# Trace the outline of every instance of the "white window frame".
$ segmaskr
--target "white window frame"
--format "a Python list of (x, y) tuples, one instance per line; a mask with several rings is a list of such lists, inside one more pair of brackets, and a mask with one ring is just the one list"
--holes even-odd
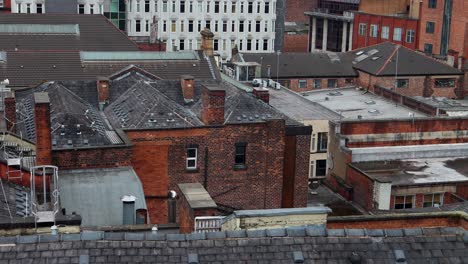
[(410, 29), (409, 28), (406, 32), (406, 43), (414, 43), (415, 39), (415, 31)]
[(370, 26), (370, 30), (369, 34), (371, 38), (372, 37), (377, 38), (378, 34), (378, 25), (376, 24), (371, 24)]
[(402, 28), (394, 28), (393, 40), (396, 41), (402, 41)]
[[(440, 202), (439, 207), (443, 205), (444, 203), (444, 193), (430, 193), (426, 194), (423, 194), (422, 206), (425, 207), (434, 207), (434, 198), (437, 194), (439, 196), (440, 200)], [(432, 195), (432, 197), (431, 206), (424, 206), (425, 202), (425, 196), (428, 195)]]
[(314, 176), (315, 172), (315, 160), (310, 160), (309, 167), (309, 178), (313, 178), (315, 175)]
[[(197, 169), (197, 164), (198, 152), (198, 148), (194, 147), (190, 147), (186, 149), (186, 169), (191, 170)], [(194, 157), (190, 157), (188, 156), (189, 152), (189, 150), (195, 150), (195, 155)], [(193, 161), (195, 162), (195, 166), (189, 166), (189, 161)]]
[(390, 29), (388, 26), (382, 26), (381, 34), (381, 38), (384, 39), (389, 39), (389, 35)]
[(366, 34), (367, 28), (367, 24), (363, 23), (360, 23), (359, 26), (358, 30), (358, 34), (361, 36), (365, 36)]
[[(317, 133), (317, 152), (326, 152), (328, 148), (328, 132), (321, 132)], [(319, 140), (323, 138), (323, 137), (327, 138), (326, 139), (326, 143), (325, 147), (320, 144), (324, 141)]]

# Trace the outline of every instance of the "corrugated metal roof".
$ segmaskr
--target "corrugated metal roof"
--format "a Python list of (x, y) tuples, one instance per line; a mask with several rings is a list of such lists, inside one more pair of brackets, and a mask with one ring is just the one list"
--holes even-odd
[(75, 212), (82, 216), (82, 226), (122, 225), (123, 221), (123, 207), (121, 199), (124, 195), (132, 195), (136, 197), (135, 205), (135, 209), (147, 209), (142, 185), (135, 172), (132, 167), (119, 167), (121, 168), (98, 169), (66, 170), (59, 172), (59, 180), (60, 200), (62, 208), (66, 208), (67, 212)]
[(79, 25), (77, 24), (18, 24), (0, 24), (0, 34), (67, 34), (78, 35), (80, 34)]
[(199, 60), (198, 56), (195, 51), (179, 52), (135, 52), (131, 51), (123, 52), (113, 52), (101, 51), (97, 52), (81, 51), (80, 54), (82, 61), (127, 61), (150, 60)]

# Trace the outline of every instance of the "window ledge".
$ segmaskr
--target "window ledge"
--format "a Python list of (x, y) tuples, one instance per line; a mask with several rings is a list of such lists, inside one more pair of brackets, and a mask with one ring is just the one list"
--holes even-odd
[(233, 168), (235, 171), (243, 170), (247, 170), (247, 169), (246, 165), (234, 165)]
[(199, 168), (186, 168), (186, 173), (198, 173), (199, 172)]

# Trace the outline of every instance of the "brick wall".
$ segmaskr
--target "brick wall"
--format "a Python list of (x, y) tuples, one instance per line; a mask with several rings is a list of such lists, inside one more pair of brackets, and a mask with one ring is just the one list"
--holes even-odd
[[(421, 5), (420, 34), (419, 49), (424, 51), (424, 43), (433, 44), (433, 54), (440, 54), (444, 7), (444, 0), (439, 0), (437, 4), (436, 8), (428, 8), (427, 0)], [(452, 1), (452, 8), (450, 32), (449, 48), (459, 53), (460, 56), (467, 56), (468, 34), (467, 36), (468, 26), (468, 7), (464, 1)], [(436, 23), (434, 33), (426, 33), (426, 24), (428, 21)]]
[(406, 11), (407, 0), (361, 0), (360, 3), (359, 9), (360, 11), (374, 14), (389, 15), (404, 11)]
[[(289, 85), (287, 87), (292, 90), (298, 92), (312, 91), (312, 90), (329, 88), (328, 85), (328, 80), (331, 79), (335, 79), (337, 82), (337, 87), (339, 88), (344, 87), (348, 87), (353, 85), (355, 81), (355, 80), (354, 76), (349, 78), (311, 78), (289, 79), (288, 81)], [(306, 87), (304, 88), (299, 88), (299, 80), (306, 80)], [(314, 80), (320, 80), (321, 85), (320, 88), (314, 88)]]
[(364, 134), (400, 133), (403, 132), (424, 132), (445, 131), (468, 130), (468, 119), (464, 118), (455, 118), (445, 119), (441, 118), (439, 119), (418, 119), (413, 121), (411, 120), (398, 120), (366, 121), (344, 122), (341, 123), (340, 133), (343, 135)]
[(132, 148), (129, 146), (120, 146), (118, 147), (104, 147), (88, 148), (66, 149), (54, 149), (52, 155), (52, 163), (62, 169), (98, 168), (104, 168), (126, 166), (131, 166), (132, 152)]
[[(355, 13), (353, 31), (353, 41), (352, 45), (353, 49), (361, 48), (388, 41), (405, 46), (406, 47), (415, 50), (418, 48), (418, 20), (399, 17), (391, 16), (386, 16), (361, 13)], [(414, 41), (410, 43), (406, 42), (406, 30), (415, 30), (415, 37)], [(401, 41), (395, 41), (393, 38), (394, 28), (401, 28), (402, 32)], [(370, 24), (378, 25), (377, 37), (370, 37)], [(383, 26), (389, 27), (389, 34), (388, 39), (384, 39), (381, 34)], [(359, 24), (367, 24), (365, 35), (359, 35)]]
[(373, 207), (373, 196), (374, 182), (369, 178), (357, 170), (349, 166), (348, 171), (346, 178), (346, 183), (353, 187), (352, 194), (352, 200), (367, 210), (371, 210)]
[(35, 127), (36, 135), (36, 159), (37, 165), (52, 165), (52, 152), (51, 133), (50, 110), (50, 106), (48, 101), (46, 102), (36, 102), (34, 108)]
[(317, 7), (318, 1), (319, 0), (287, 0), (286, 3), (285, 21), (292, 22), (292, 21), (297, 22), (308, 23), (309, 21), (308, 17), (304, 15), (304, 12), (309, 11)]
[(6, 97), (4, 100), (5, 109), (6, 125), (7, 130), (10, 131), (15, 131), (13, 127), (16, 122), (16, 101), (14, 97)]
[(195, 217), (200, 216), (214, 216), (220, 214), (216, 208), (196, 209), (192, 209), (186, 198), (177, 187), (177, 191), (180, 195), (177, 201), (178, 219), (179, 229), (180, 233), (191, 233), (194, 231)]
[[(132, 163), (143, 184), (152, 222), (163, 223), (167, 220), (167, 206), (164, 197), (169, 189), (174, 189), (178, 183), (201, 182), (218, 205), (239, 209), (281, 208), (282, 191), (285, 129), (283, 120), (273, 120), (266, 123), (234, 125), (218, 127), (173, 130), (143, 131), (127, 131), (128, 136), (134, 144), (133, 159)], [(246, 158), (246, 169), (234, 169), (235, 143), (247, 143)], [(197, 146), (198, 150), (197, 170), (186, 171), (186, 146)]]
[(462, 198), (466, 200), (468, 200), (468, 183), (460, 183), (457, 185), (457, 189), (456, 194), (457, 195)]
[(355, 217), (349, 220), (328, 218), (327, 223), (327, 228), (332, 229), (352, 229), (356, 228), (377, 229), (413, 228), (426, 227), (461, 227), (467, 229), (468, 227), (468, 221), (459, 215), (452, 213), (453, 214), (448, 213), (439, 215), (424, 214), (419, 216), (414, 216), (406, 214), (389, 216), (375, 216)]
[[(296, 136), (296, 142), (295, 163), (294, 202), (294, 207), (303, 207), (307, 206), (308, 192), (308, 186), (309, 164), (310, 140), (311, 140), (310, 135), (300, 135)], [(293, 153), (285, 153), (285, 157), (287, 155), (289, 156)]]
[[(461, 84), (460, 79), (463, 77), (459, 76), (413, 76), (405, 77), (398, 77), (401, 79), (409, 79), (409, 84), (407, 88), (396, 88), (396, 92), (406, 96), (417, 96), (432, 97), (430, 96), (453, 98), (457, 98), (456, 89), (460, 87)], [(373, 92), (374, 92), (374, 86), (377, 85), (390, 89), (394, 89), (395, 85), (395, 76), (371, 76), (370, 74), (359, 71), (359, 76), (357, 82), (360, 86)], [(455, 78), (455, 87), (435, 87), (435, 78)]]
[(284, 37), (283, 52), (308, 52), (308, 35), (299, 33), (297, 34), (289, 34), (285, 31)]

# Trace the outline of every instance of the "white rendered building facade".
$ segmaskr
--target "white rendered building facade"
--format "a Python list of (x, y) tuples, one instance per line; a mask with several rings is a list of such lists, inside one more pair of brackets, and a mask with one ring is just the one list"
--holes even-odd
[[(77, 0), (65, 0), (76, 7), (76, 13), (87, 14), (104, 14), (118, 27), (123, 30), (131, 37), (138, 41), (150, 39), (150, 35), (166, 43), (167, 51), (182, 50), (192, 50), (199, 49), (201, 44), (200, 31), (205, 28), (209, 28), (215, 35), (214, 40), (214, 51), (224, 58), (229, 58), (232, 50), (236, 45), (240, 52), (274, 52), (275, 41), (276, 5), (277, 0)], [(45, 2), (50, 0), (12, 0), (12, 13), (47, 13)]]
[(127, 34), (132, 37), (145, 37), (150, 35), (151, 27), (150, 25), (154, 20), (157, 24), (156, 37), (166, 43), (167, 50), (182, 50), (199, 49), (201, 44), (200, 31), (204, 28), (208, 28), (215, 34), (213, 47), (215, 52), (219, 53), (224, 58), (230, 57), (231, 50), (236, 44), (240, 52), (273, 52), (274, 48), (276, 13), (276, 1), (266, 0), (256, 0), (252, 1), (244, 0), (204, 0), (200, 1), (178, 0), (128, 0)]

